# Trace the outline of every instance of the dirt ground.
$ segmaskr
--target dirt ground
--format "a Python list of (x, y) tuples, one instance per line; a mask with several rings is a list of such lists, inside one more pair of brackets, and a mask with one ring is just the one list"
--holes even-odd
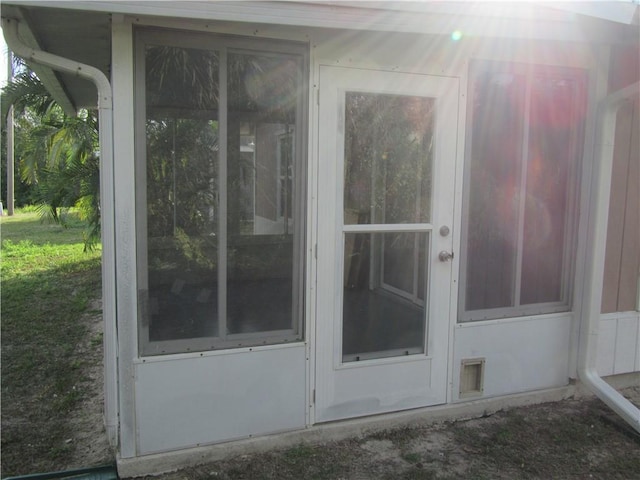
[(73, 427), (73, 436), (69, 439), (74, 445), (72, 460), (66, 469), (105, 465), (115, 463), (114, 454), (109, 444), (104, 427), (104, 384), (103, 349), (101, 344), (96, 345), (97, 341), (102, 339), (103, 331), (103, 326), (100, 301), (96, 301), (91, 310), (94, 313), (86, 315), (84, 320), (89, 326), (89, 333), (86, 340), (81, 347), (79, 354), (87, 355), (90, 359), (87, 365), (84, 377), (90, 379), (86, 384), (86, 393), (80, 406), (69, 420)]

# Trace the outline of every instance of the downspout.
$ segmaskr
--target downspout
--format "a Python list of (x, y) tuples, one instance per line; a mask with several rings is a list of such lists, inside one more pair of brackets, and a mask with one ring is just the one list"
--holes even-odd
[(112, 88), (105, 74), (97, 68), (39, 50), (24, 44), (19, 38), (18, 29), (19, 22), (14, 19), (2, 18), (3, 33), (8, 46), (14, 53), (27, 61), (31, 61), (61, 72), (79, 76), (92, 82), (96, 86), (98, 93), (100, 166), (100, 199), (101, 221), (102, 259), (102, 306), (104, 326), (104, 365), (105, 425), (111, 446), (117, 445), (118, 428), (117, 356), (116, 305), (115, 238), (114, 193)]
[(640, 82), (637, 82), (606, 97), (601, 101), (598, 112), (597, 133), (594, 168), (592, 177), (587, 252), (588, 263), (585, 278), (585, 294), (583, 298), (583, 323), (581, 327), (578, 357), (578, 377), (589, 389), (636, 430), (640, 434), (640, 410), (601, 378), (596, 370), (598, 333), (600, 321), (606, 242), (612, 167), (615, 140), (616, 118), (619, 108), (640, 94)]

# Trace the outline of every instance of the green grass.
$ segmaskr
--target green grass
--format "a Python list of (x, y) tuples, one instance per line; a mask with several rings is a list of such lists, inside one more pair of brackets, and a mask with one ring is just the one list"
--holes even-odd
[(46, 470), (62, 463), (72, 452), (73, 446), (64, 443), (69, 434), (68, 416), (83, 398), (83, 390), (88, 379), (82, 375), (88, 356), (80, 347), (88, 333), (87, 323), (82, 318), (93, 308), (92, 304), (100, 295), (100, 249), (85, 253), (82, 235), (84, 225), (73, 213), (68, 219), (68, 228), (41, 220), (37, 212), (20, 210), (14, 217), (2, 217), (0, 225), (2, 239), (1, 260), (2, 300), (1, 304), (2, 411), (2, 476)]
[(85, 223), (80, 220), (76, 212), (65, 213), (63, 217), (67, 226), (65, 227), (46, 219), (42, 219), (38, 211), (32, 207), (17, 209), (14, 216), (3, 216), (0, 221), (1, 235), (3, 244), (7, 239), (13, 242), (29, 241), (36, 245), (42, 245), (47, 244), (58, 245), (83, 244), (82, 232), (85, 227)]

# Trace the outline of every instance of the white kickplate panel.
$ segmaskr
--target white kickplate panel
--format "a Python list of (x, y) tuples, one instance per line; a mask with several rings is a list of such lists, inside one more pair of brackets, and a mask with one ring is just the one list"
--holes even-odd
[(459, 400), (460, 366), (463, 359), (485, 358), (484, 387), (481, 398), (563, 386), (569, 383), (569, 365), (571, 314), (564, 314), (556, 316), (543, 316), (484, 322), (470, 323), (457, 326), (455, 334), (453, 388), (453, 400)]
[(219, 354), (205, 354), (201, 356), (176, 356), (137, 363), (135, 385), (136, 399), (137, 449), (138, 455), (167, 451), (305, 427), (305, 369), (306, 361), (304, 344), (295, 346), (254, 348)]

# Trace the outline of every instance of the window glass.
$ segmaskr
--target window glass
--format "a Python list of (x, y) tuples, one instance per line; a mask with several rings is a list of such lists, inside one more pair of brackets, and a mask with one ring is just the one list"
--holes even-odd
[(427, 247), (428, 233), (395, 232), (391, 233), (345, 233), (343, 319), (343, 362), (349, 362), (377, 358), (424, 353), (426, 316), (424, 301), (424, 289), (427, 264), (423, 261)]
[(227, 148), (228, 186), (227, 243), (228, 261), (227, 280), (228, 329), (230, 333), (245, 333), (261, 331), (293, 329), (292, 297), (293, 293), (293, 258), (294, 226), (292, 208), (294, 177), (294, 145), (299, 77), (299, 67), (295, 59), (283, 55), (230, 54), (228, 58), (228, 135)]
[(569, 306), (569, 274), (574, 253), (575, 183), (578, 162), (582, 153), (582, 133), (584, 122), (584, 78), (580, 72), (550, 67), (524, 68), (520, 65), (477, 65), (473, 73), (471, 85), (471, 128), (468, 149), (468, 199), (464, 205), (467, 235), (464, 242), (465, 274), (463, 320), (474, 320), (567, 310)]
[(466, 308), (471, 310), (513, 306), (515, 293), (515, 271), (517, 249), (518, 213), (520, 193), (522, 142), (522, 114), (524, 110), (525, 78), (516, 74), (487, 72), (478, 76), (473, 86), (474, 94), (470, 172), (468, 215)]
[(531, 83), (531, 106), (529, 120), (529, 139), (527, 156), (526, 199), (524, 213), (521, 300), (522, 304), (557, 302), (562, 300), (563, 270), (565, 252), (563, 248), (567, 232), (568, 213), (567, 208), (570, 168), (576, 157), (575, 121), (579, 118), (574, 103), (576, 84), (572, 79), (536, 76)]
[(146, 107), (146, 142), (148, 297), (147, 314), (149, 341), (157, 341), (217, 336), (218, 324), (218, 200), (217, 186), (218, 182), (218, 53), (214, 51), (162, 46), (148, 46), (145, 51)]
[(433, 115), (436, 104), (432, 98), (354, 92), (347, 92), (345, 110), (345, 161), (344, 224), (375, 224), (430, 223), (431, 173), (431, 155), (433, 144)]
[[(140, 330), (142, 355), (192, 351), (294, 341), (301, 338), (302, 251), (301, 194), (298, 190), (300, 165), (300, 114), (303, 96), (302, 55), (259, 51), (248, 53), (233, 50), (236, 41), (205, 37), (172, 35), (144, 44), (146, 38), (143, 32), (139, 36), (138, 96), (144, 99), (144, 131), (139, 123), (138, 142), (142, 136), (145, 149), (138, 148), (138, 173), (146, 180), (146, 195), (138, 200), (139, 224), (146, 226), (138, 231)], [(148, 38), (159, 38), (155, 31)]]

